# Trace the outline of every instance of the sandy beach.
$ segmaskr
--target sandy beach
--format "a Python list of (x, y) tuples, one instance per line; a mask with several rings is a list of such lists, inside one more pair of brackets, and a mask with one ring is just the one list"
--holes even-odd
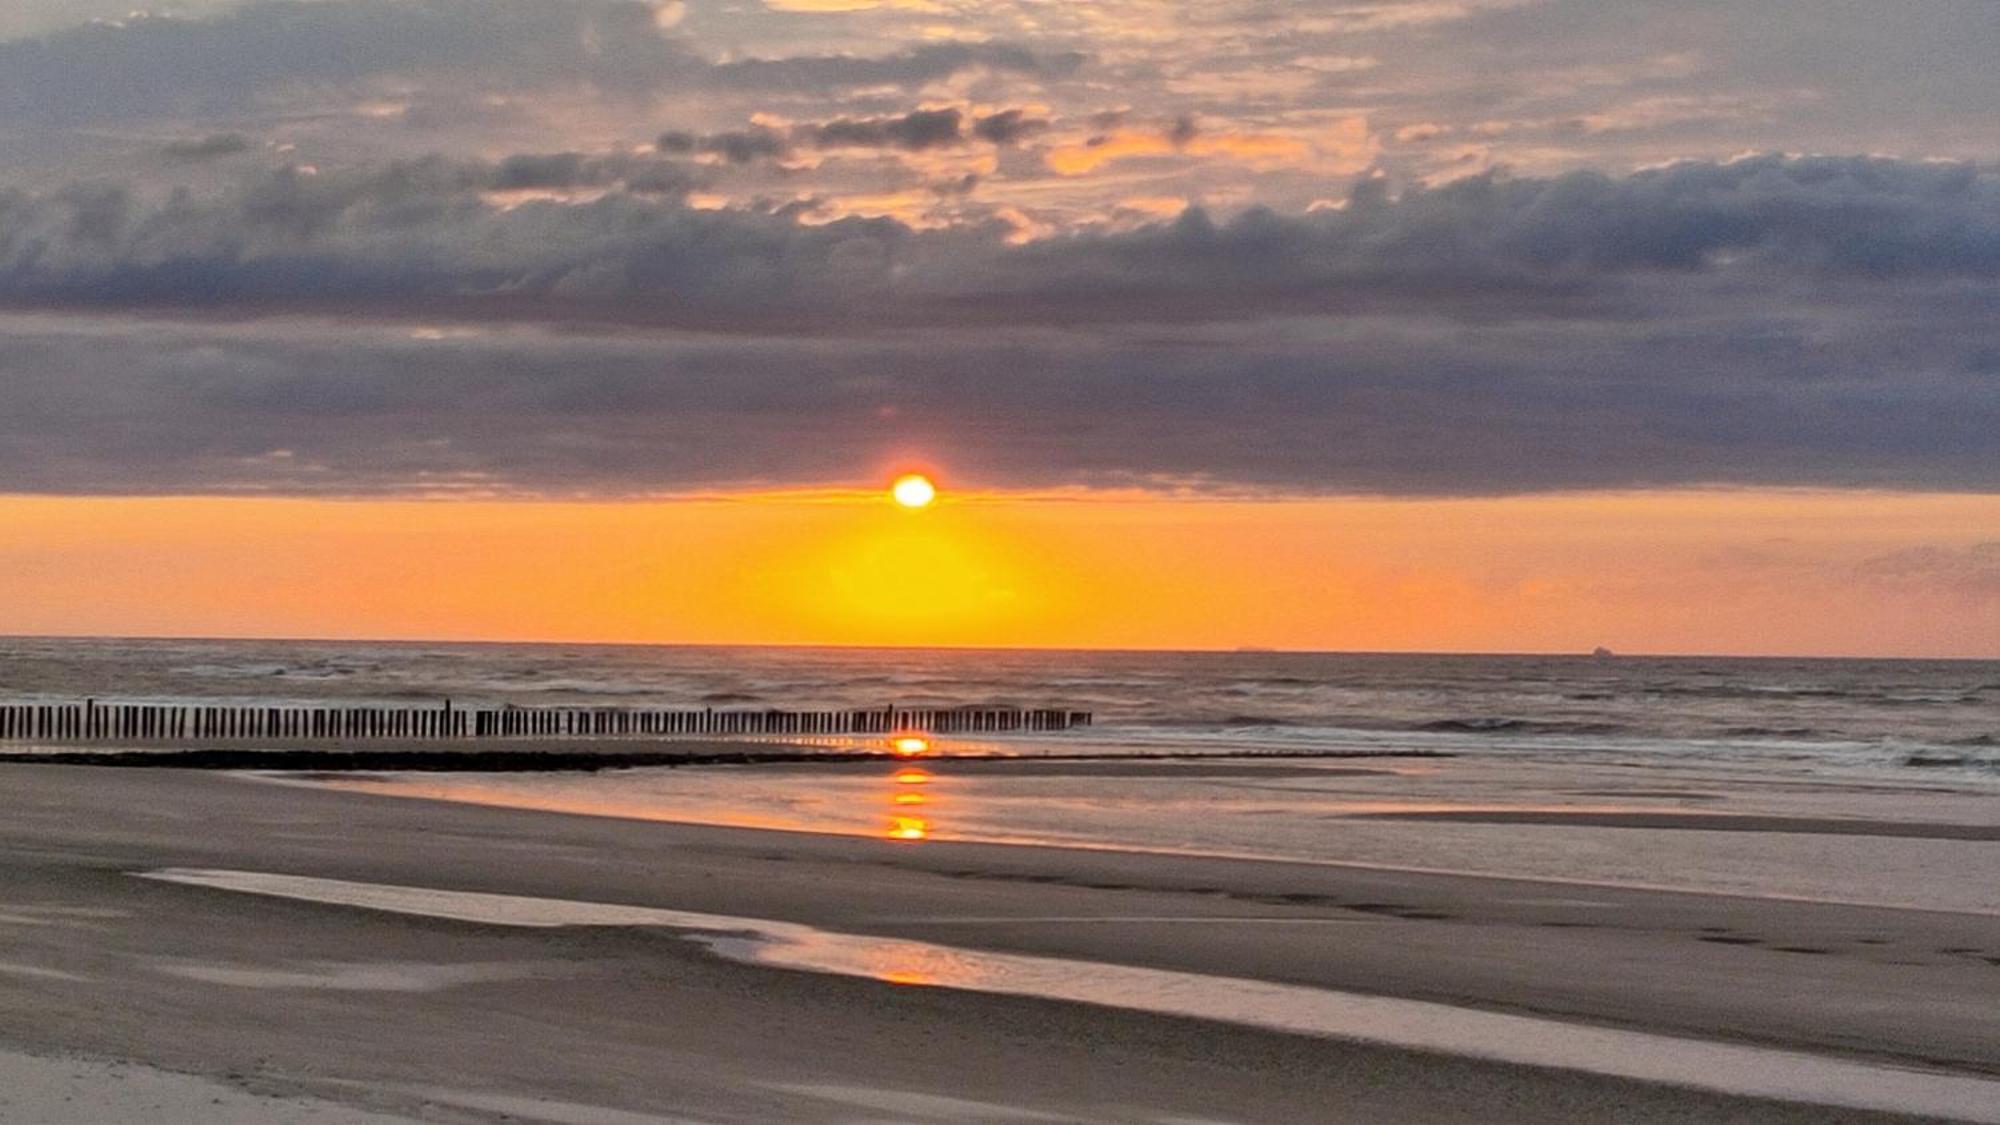
[[(242, 1120), (635, 1121), (1105, 1120), (1110, 1121), (1827, 1121), (1896, 1119), (1884, 1111), (1778, 1100), (1321, 1035), (926, 983), (926, 964), (896, 965), (898, 951), (948, 949), (1110, 965), (1433, 1002), (1464, 1009), (1806, 1053), (1959, 1088), (1964, 1119), (1978, 1119), (1979, 1080), (2000, 1079), (2000, 919), (1984, 916), (1275, 862), (941, 842), (921, 843), (620, 820), (276, 786), (214, 773), (12, 765), (1, 788), (0, 1049), (57, 1063), (8, 1061), (15, 1098), (47, 1097), (61, 1065), (116, 1065), (215, 1085), (218, 1095), (293, 1099)], [(668, 926), (501, 925), (135, 878), (165, 869), (238, 872), (758, 919), (884, 942), (868, 977), (730, 961)], [(74, 1120), (174, 1120), (129, 1100)]]

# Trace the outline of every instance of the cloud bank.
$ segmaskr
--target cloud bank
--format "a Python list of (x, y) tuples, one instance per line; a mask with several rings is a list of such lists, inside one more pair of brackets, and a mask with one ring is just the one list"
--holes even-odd
[[(662, 156), (608, 159), (558, 153), (486, 162), (437, 159), (333, 173), (259, 171), (212, 195), (153, 198), (106, 184), (0, 198), (0, 299), (22, 323), (0, 347), (0, 478), (11, 491), (182, 491), (655, 493), (732, 484), (850, 479), (895, 451), (925, 452), (988, 482), (1035, 487), (1086, 482), (1305, 492), (1459, 494), (1711, 484), (1970, 489), (2000, 488), (2000, 178), (1966, 164), (1784, 156), (1683, 164), (1628, 176), (1482, 177), (1397, 195), (1364, 178), (1335, 209), (1212, 218), (1198, 211), (1138, 229), (1015, 241), (1004, 225), (928, 231), (881, 219), (808, 223), (788, 208), (703, 210), (686, 199), (705, 169)], [(525, 189), (585, 189), (579, 197), (517, 199)]]
[(929, 456), (967, 477), (1004, 485), (1135, 484), (1260, 492), (1471, 494), (1706, 484), (1977, 489), (2000, 486), (2000, 191), (1991, 126), (2000, 7), (1985, 0), (1670, 2), (1630, 0), (1224, 0), (1165, 11), (1156, 0), (689, 4), (627, 0), (181, 0), (148, 17), (103, 0), (32, 0), (1, 9), (0, 239), (0, 491), (641, 494), (742, 484), (854, 480), (896, 455)]

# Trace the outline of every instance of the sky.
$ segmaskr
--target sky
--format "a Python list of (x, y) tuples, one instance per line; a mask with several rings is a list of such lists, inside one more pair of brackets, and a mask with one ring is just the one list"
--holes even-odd
[[(0, 632), (414, 636), (653, 641), (1738, 652), (2000, 656), (2000, 5), (1987, 0), (1103, 0), (174, 0), (0, 0)], [(907, 467), (935, 472), (948, 501), (923, 514), (888, 508), (879, 488)]]

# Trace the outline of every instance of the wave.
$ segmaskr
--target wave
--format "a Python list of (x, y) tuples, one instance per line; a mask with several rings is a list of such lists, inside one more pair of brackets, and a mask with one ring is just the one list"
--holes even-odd
[(1320, 687), (1331, 686), (1326, 679), (1300, 676), (1259, 676), (1238, 678), (1235, 682), (1263, 685)]
[(442, 690), (418, 688), (392, 688), (373, 693), (378, 697), (387, 700), (397, 700), (434, 701), (444, 699), (449, 693)]
[(1663, 684), (1644, 687), (1644, 693), (1656, 696), (1669, 696), (1729, 699), (1768, 699), (1773, 697), (1811, 699), (1843, 699), (1864, 700), (1875, 698), (1875, 694), (1867, 690), (1855, 690), (1842, 688), (1744, 684)]
[(1831, 736), (1831, 732), (1809, 727), (1777, 727), (1739, 726), (1724, 729), (1721, 733), (1723, 737), (1757, 738), (1784, 738), (1789, 739)]
[(1174, 729), (1221, 729), (1267, 727), (1271, 728), (1300, 726), (1299, 721), (1273, 716), (1250, 714), (1236, 714), (1221, 717), (1197, 716), (1150, 718), (1143, 724), (1152, 727)]
[(2000, 760), (1976, 756), (1927, 753), (1920, 752), (1906, 755), (1901, 764), (1907, 767), (1922, 768), (1970, 769), (1985, 772), (2000, 772)]
[(1505, 717), (1478, 717), (1438, 719), (1417, 724), (1412, 729), (1426, 732), (1488, 734), (1561, 734), (1594, 735), (1624, 733), (1633, 729), (1626, 724), (1604, 721), (1533, 720)]

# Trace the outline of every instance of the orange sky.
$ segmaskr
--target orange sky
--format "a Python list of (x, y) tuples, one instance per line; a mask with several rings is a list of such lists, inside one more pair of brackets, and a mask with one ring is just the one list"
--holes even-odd
[(1370, 650), (1682, 652), (2000, 656), (2000, 607), (1984, 542), (2000, 527), (2000, 496), (1700, 491), (1437, 501), (1358, 499), (1231, 501), (1081, 494), (1062, 497), (955, 495), (926, 512), (902, 512), (875, 493), (762, 495), (626, 503), (0, 498), (0, 632), (133, 635), (278, 636), (722, 643), (915, 644)]

